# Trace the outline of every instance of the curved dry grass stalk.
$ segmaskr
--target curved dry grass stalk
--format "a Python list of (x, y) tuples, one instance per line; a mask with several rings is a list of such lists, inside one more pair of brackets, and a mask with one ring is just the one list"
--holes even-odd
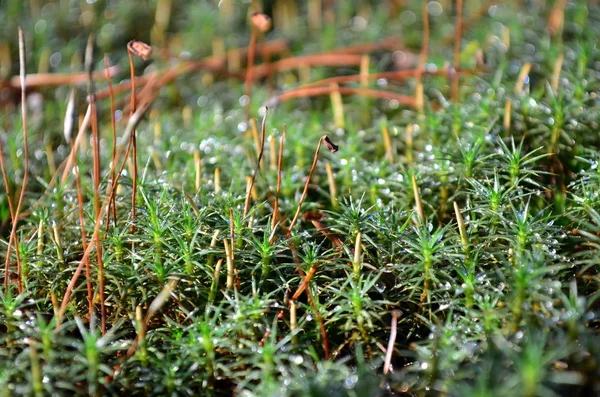
[(282, 162), (285, 138), (287, 127), (288, 126), (284, 125), (282, 134), (280, 139), (279, 152), (277, 166), (277, 181), (276, 190), (275, 201), (273, 209), (273, 214), (271, 224), (271, 236), (269, 241), (272, 246), (275, 236), (274, 231), (276, 227), (279, 214), (279, 199), (281, 184), (281, 178)]
[(336, 152), (339, 148), (325, 135), (323, 135), (318, 142), (313, 161), (308, 177), (306, 181), (303, 193), (298, 204), (297, 210), (294, 217), (291, 222), (287, 232), (287, 236), (288, 240), (294, 227), (300, 216), (302, 205), (305, 199), (308, 192), (310, 181), (314, 172), (315, 171), (319, 156), (319, 153), (322, 142), (324, 142), (328, 148), (332, 153)]
[(393, 310), (392, 315), (390, 335), (386, 352), (384, 363), (383, 373), (388, 374), (390, 370), (391, 366), (391, 361), (393, 353), (393, 350), (396, 338), (397, 332), (397, 323), (398, 319), (402, 313), (401, 311), (397, 310)]
[(303, 88), (299, 88), (292, 90), (286, 92), (269, 100), (269, 104), (275, 104), (296, 98), (307, 97), (330, 95), (333, 92), (338, 92), (343, 95), (357, 95), (374, 98), (395, 100), (404, 105), (414, 107), (416, 103), (414, 98), (388, 91), (381, 91), (369, 89), (363, 89), (343, 87), (322, 87)]
[[(99, 217), (100, 211), (100, 172), (101, 168), (100, 157), (100, 139), (98, 126), (97, 111), (95, 98), (93, 74), (94, 56), (95, 37), (92, 33), (88, 39), (86, 51), (85, 64), (86, 71), (88, 75), (88, 95), (91, 111), (92, 144), (93, 154), (93, 178), (94, 200), (94, 208), (96, 219), (102, 219)], [(98, 274), (99, 292), (101, 311), (101, 330), (103, 336), (106, 332), (106, 315), (104, 297), (104, 272), (102, 238), (99, 232), (95, 235), (96, 241), (96, 247)]]
[(21, 267), (18, 238), (16, 232), (19, 216), (23, 203), (27, 184), (29, 168), (29, 163), (27, 123), (26, 96), (26, 51), (23, 31), (21, 27), (18, 28), (19, 48), (20, 72), (21, 96), (21, 115), (23, 131), (24, 147), (24, 172), (23, 181), (20, 192), (19, 197), (12, 221), (12, 225), (9, 244), (7, 250), (5, 265), (5, 278), (4, 283), (5, 291), (8, 286), (9, 274), (8, 272), (10, 259), (11, 245), (15, 245), (15, 253), (17, 264), (17, 282), (19, 294), (22, 292)]
[(260, 166), (264, 152), (266, 122), (268, 111), (268, 107), (266, 107), (262, 122), (261, 129), (261, 138), (260, 142), (259, 153), (256, 166), (253, 173), (249, 186), (245, 200), (243, 218), (247, 218), (246, 217), (249, 211), (250, 205), (251, 194), (254, 187), (256, 176)]
[[(111, 174), (111, 184), (108, 184), (112, 191), (112, 183), (115, 179), (116, 175), (116, 156), (117, 144), (116, 131), (115, 108), (114, 93), (112, 85), (111, 78), (109, 71), (109, 62), (108, 57), (105, 53), (104, 59), (105, 69), (105, 75), (108, 86), (110, 102), (112, 138), (112, 143), (113, 147), (112, 151)], [(117, 219), (115, 198), (113, 195), (113, 199), (110, 205), (111, 207), (107, 212), (106, 224), (106, 228), (108, 228), (110, 221), (111, 209), (112, 207), (113, 214), (113, 220), (116, 225)]]
[[(82, 73), (66, 74), (49, 73), (31, 74), (26, 76), (25, 85), (26, 88), (34, 88), (71, 85), (81, 84), (87, 82), (88, 76), (87, 72)], [(20, 76), (15, 76), (10, 79), (10, 86), (16, 89), (21, 89)], [(112, 66), (108, 71), (111, 76), (114, 76), (119, 73), (120, 69), (118, 66)], [(94, 78), (101, 78), (104, 72), (94, 72)]]
[[(135, 228), (136, 200), (137, 186), (137, 152), (136, 131), (134, 127), (131, 131), (130, 140), (130, 144), (132, 148), (133, 165), (132, 186), (132, 194), (131, 203), (132, 207), (131, 212), (131, 222), (130, 232), (134, 234)], [(131, 86), (130, 111), (130, 120), (136, 112), (136, 90), (135, 73), (133, 57), (133, 53), (130, 45), (128, 44), (127, 48), (131, 77)]]

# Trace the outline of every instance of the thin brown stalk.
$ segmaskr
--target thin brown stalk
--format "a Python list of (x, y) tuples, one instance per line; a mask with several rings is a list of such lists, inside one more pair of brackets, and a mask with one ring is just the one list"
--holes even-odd
[[(457, 10), (457, 23), (455, 35), (454, 58), (454, 70), (458, 70), (460, 65), (460, 53), (463, 21), (462, 23), (463, 7), (463, 0), (457, 0), (456, 6)], [(455, 102), (458, 100), (459, 86), (459, 74), (455, 72), (453, 74), (452, 88), (451, 95), (453, 101)]]
[[(110, 102), (111, 120), (111, 126), (113, 138), (112, 142), (113, 146), (111, 168), (111, 182), (110, 187), (113, 188), (112, 184), (115, 180), (116, 176), (116, 154), (117, 144), (116, 131), (115, 108), (114, 92), (109, 71), (109, 62), (108, 57), (105, 53), (104, 59), (105, 69), (105, 74), (108, 86)], [(113, 212), (113, 221), (116, 226), (117, 220), (115, 197), (114, 196), (109, 206), (110, 206), (107, 212), (106, 227), (107, 231), (110, 224), (111, 208)]]
[(315, 263), (315, 264), (311, 266), (311, 267), (304, 278), (301, 284), (298, 288), (294, 294), (291, 299), (293, 301), (297, 300), (301, 293), (304, 291), (312, 277), (313, 277), (320, 263)]
[[(88, 93), (91, 110), (91, 120), (93, 149), (94, 201), (95, 216), (99, 219), (100, 211), (100, 193), (99, 189), (100, 181), (100, 140), (98, 127), (97, 112), (95, 101), (93, 74), (94, 54), (95, 36), (90, 34), (86, 50), (86, 71), (88, 74)], [(101, 236), (99, 232), (95, 237), (96, 239), (96, 246), (98, 273), (99, 290), (101, 311), (101, 330), (103, 336), (106, 332), (106, 315), (104, 297), (104, 269)]]
[[(2, 173), (3, 179), (5, 186), (5, 190), (8, 203), (11, 220), (11, 224), (16, 222), (14, 206), (10, 190), (9, 182), (5, 167), (3, 152), (2, 138), (0, 136), (0, 166)], [(6, 291), (8, 285), (8, 281), (9, 277), (8, 272), (8, 265), (9, 261), (7, 260), (5, 264), (5, 270), (4, 287)], [(13, 236), (11, 233), (9, 240), (9, 248), (12, 244), (13, 240)]]
[[(132, 221), (130, 232), (134, 234), (135, 228), (136, 196), (137, 190), (137, 153), (136, 132), (135, 128), (131, 131), (130, 139), (132, 150), (133, 171), (132, 180), (132, 196), (131, 203), (132, 207), (131, 212), (131, 223)], [(135, 73), (133, 58), (133, 55), (129, 45), (127, 47), (131, 77), (131, 90), (130, 113), (130, 118), (134, 115), (136, 108), (136, 96)]]
[(319, 87), (301, 88), (288, 91), (270, 99), (268, 103), (280, 103), (294, 98), (330, 95), (334, 92), (338, 92), (342, 95), (356, 95), (381, 99), (390, 99), (398, 101), (401, 104), (413, 107), (417, 106), (414, 98), (389, 91), (383, 91), (368, 89), (363, 89), (344, 87), (339, 87), (333, 86), (325, 87), (317, 86)]
[[(27, 183), (29, 167), (28, 138), (27, 128), (26, 97), (26, 53), (24, 35), (21, 27), (18, 28), (19, 44), (20, 74), (21, 92), (21, 116), (23, 129), (24, 149), (24, 172), (23, 181), (19, 197), (12, 221), (11, 235), (10, 239), (15, 247), (15, 253), (17, 264), (17, 282), (19, 294), (22, 292), (21, 267), (18, 237), (16, 232), (19, 216), (23, 203)], [(5, 270), (5, 290), (8, 284), (8, 271), (11, 249), (11, 245), (9, 240), (6, 257)]]
[(318, 142), (313, 161), (302, 195), (298, 204), (297, 210), (293, 219), (291, 222), (287, 232), (287, 238), (289, 238), (294, 227), (299, 218), (301, 211), (302, 205), (305, 199), (308, 192), (309, 184), (316, 167), (318, 161), (320, 148), (323, 141), (325, 141), (327, 145), (331, 152), (337, 151), (337, 146), (333, 145), (332, 143), (326, 135), (323, 135)]
[(320, 232), (336, 246), (336, 247), (341, 248), (344, 246), (340, 238), (329, 230), (321, 221), (322, 216), (313, 218), (303, 216), (303, 220), (304, 219), (310, 220), (313, 225)]
[(263, 33), (270, 29), (271, 23), (270, 17), (265, 14), (258, 12), (256, 12), (251, 15), (251, 33), (250, 42), (248, 50), (248, 60), (245, 81), (245, 93), (247, 100), (244, 107), (245, 109), (246, 123), (249, 119), (251, 98), (251, 91), (253, 79), (253, 70), (256, 48), (257, 34), (261, 32)]
[(390, 335), (386, 352), (383, 371), (386, 376), (389, 372), (391, 367), (391, 361), (393, 353), (393, 350), (396, 338), (397, 332), (397, 323), (398, 319), (402, 312), (398, 310), (392, 310), (392, 317)]
[(100, 221), (108, 207), (110, 197), (105, 200), (100, 209), (100, 213), (96, 217), (94, 224), (94, 230), (90, 240), (90, 242), (84, 252), (79, 264), (68, 285), (63, 298), (58, 314), (58, 319), (56, 329), (59, 328), (67, 306), (69, 302), (74, 287), (84, 266), (85, 262), (89, 260), (92, 250), (96, 245), (100, 231), (101, 225)]
[[(313, 265), (309, 271), (306, 275), (301, 285), (294, 295), (294, 297), (289, 301), (292, 302), (298, 298), (300, 293), (304, 290), (310, 305), (316, 318), (319, 323), (321, 336), (323, 340), (323, 346), (326, 360), (329, 360), (330, 356), (328, 340), (325, 327), (324, 322), (317, 308), (313, 297), (310, 289), (306, 288), (310, 280), (316, 271), (319, 263)], [(297, 252), (295, 252), (295, 247), (294, 248), (295, 256), (297, 259)]]
[[(112, 198), (108, 197), (104, 202), (100, 208), (100, 212), (94, 222), (94, 231), (90, 239), (90, 242), (84, 251), (80, 263), (68, 284), (58, 313), (57, 329), (59, 328), (73, 290), (85, 263), (85, 261), (88, 261), (91, 254), (92, 250), (96, 245), (100, 231), (101, 224), (100, 220), (104, 215), (104, 211), (108, 211), (108, 204)], [(140, 108), (128, 124), (127, 129), (130, 131), (139, 122), (141, 115), (147, 108), (147, 106), (144, 108)], [(124, 155), (123, 165), (127, 158), (127, 154)], [(120, 157), (121, 152), (117, 153), (117, 158)], [(111, 191), (114, 192), (115, 188)]]
[[(84, 251), (87, 249), (87, 237), (85, 228), (84, 205), (84, 198), (81, 183), (81, 179), (77, 161), (77, 151), (72, 149), (71, 152), (71, 158), (76, 181), (77, 197), (77, 206), (80, 226), (81, 240), (82, 247)], [(70, 94), (65, 115), (64, 124), (64, 133), (65, 141), (70, 144), (72, 148), (75, 147), (75, 139), (73, 136), (73, 132), (76, 126), (77, 115), (76, 112), (76, 91), (73, 87)], [(90, 330), (93, 324), (92, 320), (93, 314), (93, 289), (91, 281), (91, 270), (89, 260), (85, 261), (87, 291), (88, 295), (88, 316), (90, 323)], [(38, 248), (38, 255), (41, 255), (42, 249)], [(40, 222), (40, 229), (44, 224)], [(58, 237), (54, 239), (58, 242)]]
[[(84, 200), (81, 183), (81, 179), (76, 158), (73, 158), (73, 166), (75, 171), (75, 175), (77, 190), (78, 212), (82, 245), (84, 252), (87, 248), (87, 236), (85, 228), (85, 220), (83, 208), (84, 208)], [(92, 327), (93, 305), (93, 289), (91, 281), (91, 271), (89, 257), (85, 262), (86, 281), (88, 296), (88, 309), (90, 325), (90, 329)], [(72, 137), (71, 141), (71, 145), (74, 146), (74, 140)]]
[[(305, 292), (310, 305), (319, 324), (320, 330), (321, 335), (323, 340), (323, 346), (326, 359), (329, 360), (330, 356), (328, 340), (324, 322), (317, 308), (311, 293), (310, 294), (310, 289), (305, 288), (306, 286), (305, 282), (308, 283), (306, 280), (306, 275), (302, 268), (297, 250), (295, 246), (292, 241), (288, 241), (289, 245), (292, 252), (293, 259), (296, 264), (299, 275), (304, 280), (302, 284), (305, 285), (303, 289)], [(280, 319), (283, 318), (284, 312), (285, 311), (281, 310), (276, 318)], [(289, 300), (290, 304), (293, 303), (294, 299)]]
[[(109, 198), (110, 202), (114, 202), (117, 189), (118, 182), (129, 157), (129, 154), (132, 146), (130, 138), (132, 130), (134, 129), (141, 120), (142, 117), (150, 106), (150, 103), (145, 102), (140, 108), (138, 108), (134, 114), (129, 120), (123, 135), (123, 141), (128, 143), (125, 146), (125, 153), (121, 162), (119, 169), (116, 174), (115, 180), (112, 182), (112, 186)], [(116, 158), (119, 158), (123, 148), (121, 148), (117, 153)]]
[(270, 240), (270, 244), (272, 245), (274, 241), (275, 236), (273, 232), (275, 230), (277, 222), (279, 209), (279, 199), (281, 184), (281, 178), (282, 162), (285, 138), (287, 126), (284, 125), (282, 134), (280, 139), (278, 160), (277, 165), (277, 183), (276, 188), (275, 201), (273, 211), (273, 215), (271, 225), (271, 230), (272, 234)]
[(260, 148), (257, 163), (252, 176), (249, 187), (246, 197), (245, 201), (243, 217), (245, 219), (249, 211), (250, 206), (250, 202), (252, 190), (254, 186), (256, 175), (260, 166), (262, 159), (264, 151), (266, 121), (268, 110), (268, 108), (265, 108), (265, 112), (262, 123), (261, 128), (261, 133)]
[[(61, 185), (65, 185), (73, 166), (73, 158), (74, 152), (78, 150), (80, 145), (84, 141), (85, 137), (85, 133), (90, 123), (92, 110), (91, 105), (88, 105), (87, 110), (79, 129), (75, 141), (74, 146), (71, 147), (71, 152), (68, 158), (61, 164), (60, 168), (64, 165), (63, 173), (61, 179)], [(49, 187), (53, 185), (54, 178), (49, 184)]]
[[(8, 203), (11, 220), (11, 224), (16, 222), (15, 217), (15, 211), (8, 178), (5, 166), (3, 154), (3, 148), (2, 139), (0, 136), (0, 167), (5, 187), (5, 191)], [(4, 287), (6, 291), (8, 280), (8, 269), (5, 269)], [(9, 247), (12, 243), (12, 234), (9, 243)]]
[(253, 80), (257, 80), (268, 76), (275, 73), (297, 69), (301, 64), (308, 67), (339, 66), (360, 66), (362, 55), (346, 54), (341, 53), (339, 54), (323, 53), (325, 54), (318, 54), (285, 58), (281, 60), (267, 64), (256, 65), (253, 69), (252, 76)]
[[(78, 84), (85, 83), (88, 77), (87, 73), (62, 74), (52, 73), (40, 73), (36, 74), (31, 74), (26, 77), (25, 84), (25, 88), (35, 88), (57, 86), (73, 85)], [(16, 76), (11, 78), (9, 83), (12, 88), (21, 89), (20, 77)], [(109, 71), (110, 75), (113, 76), (119, 72), (119, 66), (112, 66)], [(96, 78), (102, 78), (102, 72), (96, 72), (94, 76)]]

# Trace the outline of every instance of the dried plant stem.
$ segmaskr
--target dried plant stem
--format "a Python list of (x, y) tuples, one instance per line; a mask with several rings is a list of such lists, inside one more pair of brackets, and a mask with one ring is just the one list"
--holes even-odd
[[(455, 35), (454, 58), (454, 71), (458, 70), (460, 66), (460, 53), (462, 32), (463, 22), (462, 23), (463, 7), (463, 0), (457, 0), (456, 6), (457, 12), (457, 22)], [(458, 100), (459, 86), (459, 73), (453, 73), (453, 77), (451, 95), (452, 101), (456, 102)]]
[[(4, 161), (3, 152), (2, 138), (0, 136), (0, 166), (5, 186), (5, 191), (8, 203), (11, 220), (11, 224), (16, 222), (14, 205), (10, 190), (9, 180), (7, 174)], [(4, 289), (6, 290), (8, 283), (8, 263), (9, 263), (7, 255), (7, 260), (5, 265)], [(11, 233), (9, 240), (9, 248), (12, 244), (13, 240), (12, 241), (13, 236)]]
[[(329, 360), (330, 356), (327, 334), (323, 320), (317, 308), (311, 293), (310, 294), (310, 289), (305, 288), (307, 283), (306, 276), (302, 268), (297, 250), (293, 242), (290, 240), (288, 242), (294, 261), (296, 264), (299, 275), (304, 280), (303, 283), (304, 287), (300, 286), (305, 292), (310, 305), (319, 323), (320, 331), (323, 341), (323, 346), (326, 359)], [(281, 310), (278, 315), (279, 319), (283, 318), (284, 312), (285, 311)], [(293, 303), (295, 299), (291, 298), (289, 302)], [(297, 290), (297, 297), (295, 293), (296, 298), (300, 295)], [(319, 264), (315, 264), (315, 266)]]
[(320, 263), (314, 263), (306, 274), (301, 284), (298, 288), (294, 294), (291, 299), (293, 301), (297, 300), (302, 292), (304, 291), (312, 277), (313, 277)]
[[(34, 88), (71, 85), (80, 84), (86, 82), (88, 77), (87, 73), (62, 74), (56, 73), (39, 73), (37, 74), (31, 74), (27, 76), (25, 83), (25, 88)], [(20, 89), (20, 78), (16, 76), (10, 79), (9, 84), (12, 88)], [(110, 68), (109, 73), (113, 76), (119, 73), (119, 66), (114, 66)], [(102, 78), (102, 72), (95, 72), (94, 78)]]
[(382, 91), (369, 89), (365, 89), (331, 86), (327, 87), (317, 86), (319, 87), (300, 88), (282, 93), (281, 95), (272, 98), (268, 103), (280, 103), (291, 99), (317, 96), (330, 95), (335, 91), (341, 95), (356, 95), (381, 99), (392, 99), (398, 101), (400, 104), (412, 107), (416, 107), (416, 102), (414, 98), (389, 91)]
[(391, 361), (393, 353), (393, 350), (396, 338), (397, 332), (397, 323), (398, 319), (402, 312), (398, 310), (392, 310), (392, 317), (390, 335), (386, 352), (384, 363), (384, 367), (383, 371), (386, 376), (389, 372), (391, 367)]
[[(91, 110), (91, 118), (93, 153), (94, 197), (94, 206), (96, 219), (100, 219), (100, 193), (99, 189), (100, 181), (100, 140), (98, 127), (97, 112), (92, 71), (93, 63), (94, 35), (90, 35), (86, 52), (86, 66), (88, 74), (88, 93)], [(104, 272), (102, 238), (101, 233), (95, 234), (98, 272), (99, 291), (101, 311), (101, 330), (103, 336), (106, 332), (106, 315), (104, 297)]]
[(84, 267), (85, 262), (89, 260), (92, 250), (96, 245), (98, 241), (98, 236), (100, 233), (101, 224), (100, 219), (102, 219), (103, 213), (107, 210), (110, 197), (103, 204), (100, 209), (100, 212), (95, 220), (93, 233), (90, 239), (90, 242), (84, 252), (79, 264), (68, 285), (63, 298), (58, 314), (56, 329), (60, 327), (66, 308), (68, 304), (74, 287)]
[[(323, 320), (317, 308), (313, 297), (310, 291), (307, 287), (310, 280), (314, 275), (319, 264), (317, 263), (312, 266), (309, 270), (300, 286), (290, 301), (291, 302), (295, 301), (299, 297), (300, 293), (304, 290), (307, 296), (310, 305), (316, 318), (319, 323), (321, 336), (323, 340), (323, 346), (326, 360), (329, 360), (330, 356), (329, 349), (328, 340)], [(297, 258), (297, 252), (296, 255)]]
[(285, 58), (278, 61), (267, 64), (256, 65), (253, 69), (252, 74), (252, 80), (260, 79), (275, 73), (297, 69), (301, 65), (308, 67), (325, 66), (360, 66), (362, 55), (358, 55), (343, 53), (325, 53), (294, 57)]
[(255, 182), (256, 175), (260, 167), (264, 151), (265, 135), (266, 121), (268, 110), (268, 108), (265, 108), (265, 112), (262, 123), (261, 128), (261, 137), (258, 157), (256, 166), (253, 173), (249, 186), (245, 201), (243, 217), (245, 219), (249, 211), (250, 207), (250, 202), (252, 190), (254, 186)]
[[(111, 190), (115, 187), (113, 184), (116, 178), (116, 165), (117, 167), (116, 158), (117, 143), (116, 132), (115, 107), (114, 93), (112, 85), (111, 78), (109, 71), (109, 64), (108, 57), (105, 53), (104, 59), (105, 69), (105, 73), (108, 86), (110, 102), (111, 120), (111, 125), (113, 138), (112, 143), (113, 147), (112, 151), (111, 174), (111, 182), (110, 186)], [(117, 225), (116, 199), (114, 194), (112, 200), (109, 204), (109, 208), (107, 212), (106, 227), (107, 229), (110, 222), (111, 210), (112, 208), (113, 220), (114, 224)]]
[[(63, 173), (61, 179), (61, 185), (65, 186), (70, 173), (73, 166), (73, 157), (74, 153), (78, 150), (81, 143), (85, 141), (85, 132), (90, 125), (92, 108), (91, 109), (91, 105), (92, 104), (88, 105), (86, 113), (80, 126), (75, 141), (74, 145), (72, 145), (71, 150), (69, 157), (65, 160), (64, 165)], [(49, 185), (52, 186), (53, 182), (52, 180)]]
[[(67, 287), (59, 310), (58, 311), (58, 319), (56, 328), (59, 328), (67, 306), (71, 296), (72, 291), (83, 269), (85, 262), (89, 260), (92, 250), (96, 245), (98, 241), (98, 236), (100, 233), (101, 223), (100, 221), (104, 215), (104, 211), (107, 211), (109, 204), (113, 197), (108, 197), (101, 206), (99, 214), (96, 217), (94, 224), (94, 230), (89, 243), (82, 256), (80, 263), (72, 277)], [(131, 120), (127, 127), (131, 129), (130, 124), (135, 124), (139, 121), (139, 117), (135, 120)], [(127, 158), (127, 154), (124, 155), (123, 164)], [(116, 189), (113, 188), (111, 192), (113, 195)], [(120, 153), (118, 153), (116, 158), (120, 157)], [(120, 171), (116, 176), (120, 175)]]
[[(84, 205), (84, 200), (79, 169), (77, 163), (76, 154), (74, 154), (73, 163), (73, 167), (75, 171), (75, 175), (77, 190), (78, 212), (82, 246), (82, 248), (85, 252), (87, 248), (87, 236), (85, 228)], [(91, 320), (93, 315), (93, 289), (91, 281), (91, 271), (89, 258), (84, 261), (86, 276), (86, 281), (88, 296), (88, 307), (90, 326), (90, 330), (93, 324)], [(74, 146), (75, 141), (72, 137), (71, 142), (71, 146)]]
[[(17, 264), (17, 284), (19, 293), (22, 293), (21, 267), (18, 237), (16, 231), (19, 217), (23, 203), (27, 184), (29, 168), (29, 157), (28, 142), (27, 123), (26, 100), (26, 87), (25, 83), (26, 77), (26, 53), (24, 35), (21, 27), (18, 28), (19, 44), (20, 76), (21, 90), (21, 115), (23, 131), (24, 147), (24, 170), (23, 181), (17, 204), (12, 221), (12, 225), (10, 237), (15, 248), (15, 253)], [(8, 269), (10, 260), (11, 244), (9, 240), (6, 257), (5, 268), (5, 289), (7, 288), (9, 276)]]
[(299, 218), (301, 211), (302, 205), (305, 199), (308, 192), (309, 184), (316, 167), (318, 160), (320, 148), (322, 143), (326, 136), (324, 135), (319, 139), (315, 153), (312, 165), (307, 179), (305, 185), (302, 195), (298, 204), (297, 210), (291, 222), (287, 232), (287, 238), (289, 238), (294, 227)]
[[(130, 139), (132, 150), (133, 171), (132, 180), (132, 196), (131, 203), (132, 207), (131, 212), (131, 225), (130, 232), (134, 234), (135, 228), (136, 198), (137, 188), (137, 153), (136, 130), (134, 127), (131, 132)], [(128, 45), (127, 49), (131, 76), (131, 91), (130, 114), (130, 118), (133, 116), (136, 110), (136, 92), (135, 73), (133, 55)]]
[(273, 211), (273, 215), (271, 225), (271, 230), (272, 234), (270, 240), (270, 244), (272, 245), (274, 241), (275, 236), (274, 231), (277, 224), (277, 220), (279, 215), (279, 199), (281, 184), (281, 175), (284, 144), (286, 133), (287, 126), (284, 125), (282, 134), (280, 139), (278, 160), (277, 165), (277, 183), (276, 188), (275, 201)]
[[(374, 80), (384, 78), (390, 81), (401, 82), (411, 77), (416, 77), (419, 73), (418, 67), (414, 69), (410, 69), (384, 72), (374, 73), (366, 75), (357, 74), (353, 75), (336, 76), (327, 78), (306, 84), (289, 91), (318, 87), (328, 87), (333, 83), (342, 84), (354, 82), (361, 82), (361, 88), (367, 88), (362, 86), (363, 79)], [(439, 70), (431, 71), (421, 71), (421, 75), (438, 76), (443, 76), (448, 74), (448, 71), (441, 68)], [(477, 68), (473, 69), (459, 69), (454, 72), (466, 75), (470, 75), (479, 73), (485, 70), (484, 68)]]
[[(115, 179), (112, 183), (112, 187), (110, 191), (109, 203), (114, 203), (117, 192), (117, 185), (123, 170), (129, 158), (129, 154), (132, 146), (131, 141), (129, 138), (131, 136), (131, 132), (137, 125), (140, 121), (142, 116), (146, 111), (150, 105), (149, 103), (144, 103), (134, 114), (129, 120), (124, 133), (122, 137), (127, 138), (122, 140), (127, 141), (127, 145), (125, 147), (125, 153), (121, 162), (121, 164), (117, 173)], [(119, 158), (123, 149), (122, 147), (117, 153), (116, 158)], [(105, 229), (108, 230), (108, 222)]]

